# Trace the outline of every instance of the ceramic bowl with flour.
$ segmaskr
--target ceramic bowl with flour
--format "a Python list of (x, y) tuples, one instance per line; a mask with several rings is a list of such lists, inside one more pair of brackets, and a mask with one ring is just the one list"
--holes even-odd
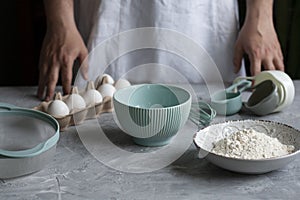
[(299, 130), (287, 125), (278, 122), (258, 120), (239, 120), (237, 121), (230, 121), (209, 126), (196, 133), (194, 137), (194, 142), (199, 151), (199, 157), (203, 158), (220, 167), (235, 172), (250, 174), (259, 174), (269, 172), (283, 167), (295, 159), (297, 154), (300, 152), (300, 134)]

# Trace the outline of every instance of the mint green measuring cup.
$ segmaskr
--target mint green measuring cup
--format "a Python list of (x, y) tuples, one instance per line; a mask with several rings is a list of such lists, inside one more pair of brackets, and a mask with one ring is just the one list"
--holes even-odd
[(236, 83), (235, 83), (223, 91), (218, 92), (213, 94), (211, 97), (211, 102), (210, 104), (213, 109), (215, 109), (218, 115), (231, 115), (235, 114), (240, 111), (241, 107), (242, 109), (242, 104), (241, 93), (252, 86), (252, 82), (247, 80), (242, 80)]

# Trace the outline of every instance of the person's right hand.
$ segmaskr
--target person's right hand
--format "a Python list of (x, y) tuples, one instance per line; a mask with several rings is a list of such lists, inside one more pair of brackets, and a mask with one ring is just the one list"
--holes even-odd
[(45, 100), (48, 101), (53, 98), (54, 93), (57, 82), (58, 82), (59, 74), (61, 74), (62, 85), (64, 94), (68, 94), (71, 90), (72, 76), (72, 71), (73, 65), (75, 60), (78, 59), (81, 65), (81, 72), (84, 78), (87, 79), (87, 64), (83, 64), (84, 61), (88, 54), (87, 49), (76, 27), (72, 28), (62, 28), (55, 27), (57, 28), (48, 28), (43, 44), (41, 51), (40, 57), (39, 70), (38, 98), (43, 99), (45, 95)]
[(236, 73), (240, 70), (242, 61), (244, 54), (248, 55), (250, 61), (250, 65), (251, 75), (254, 76), (261, 72), (262, 69), (267, 70), (279, 70), (284, 71), (284, 67), (283, 56), (280, 44), (274, 27), (273, 18), (273, 0), (248, 0), (247, 5), (246, 18), (243, 26), (238, 36), (235, 47), (234, 63)]

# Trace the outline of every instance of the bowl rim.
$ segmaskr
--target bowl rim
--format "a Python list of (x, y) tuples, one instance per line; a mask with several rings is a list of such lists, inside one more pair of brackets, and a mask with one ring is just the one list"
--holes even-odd
[[(116, 91), (113, 96), (113, 102), (116, 102), (124, 106), (126, 106), (130, 108), (138, 109), (143, 110), (164, 110), (173, 109), (177, 107), (180, 107), (184, 105), (192, 103), (191, 102), (191, 96), (190, 92), (185, 89), (184, 88), (172, 85), (164, 84), (159, 84), (148, 83), (144, 84), (138, 84), (129, 86)], [(149, 108), (139, 107), (131, 105), (126, 104), (117, 99), (116, 96), (119, 91), (121, 91), (134, 87), (140, 87), (145, 86), (147, 85), (160, 85), (165, 87), (178, 89), (185, 92), (188, 96), (187, 100), (183, 102), (176, 105), (164, 107), (156, 108)]]
[(274, 123), (285, 127), (290, 128), (300, 133), (300, 130), (293, 127), (284, 123), (275, 121), (258, 119), (240, 119), (236, 120), (231, 120), (223, 122), (215, 123), (211, 124), (211, 125), (204, 128), (196, 132), (193, 137), (193, 142), (195, 146), (199, 149), (208, 153), (207, 156), (210, 154), (214, 155), (215, 156), (231, 160), (239, 161), (256, 162), (261, 162), (277, 160), (292, 157), (300, 153), (300, 147), (298, 150), (286, 155), (268, 158), (260, 159), (248, 159), (238, 158), (228, 157), (221, 155), (217, 154), (202, 148), (197, 144), (196, 139), (199, 132), (211, 126), (216, 125), (225, 124), (223, 123), (240, 122), (246, 121), (261, 122)]

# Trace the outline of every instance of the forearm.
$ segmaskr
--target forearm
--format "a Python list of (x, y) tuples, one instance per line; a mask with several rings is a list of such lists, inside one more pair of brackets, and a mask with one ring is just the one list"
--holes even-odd
[(273, 0), (247, 0), (247, 7), (246, 18), (243, 26), (238, 36), (235, 48), (235, 54), (234, 61), (236, 68), (237, 72), (240, 68), (244, 52), (249, 56), (251, 66), (250, 67), (252, 75), (257, 75), (262, 69), (262, 65), (264, 70), (284, 70), (283, 58), (280, 45), (275, 30), (273, 22)]
[(46, 15), (47, 19), (47, 26), (50, 28), (68, 28), (75, 27), (74, 12), (74, 1), (72, 0), (44, 0), (45, 10)]
[(268, 23), (273, 25), (273, 0), (247, 0), (247, 6), (246, 4), (247, 9), (245, 23), (249, 23), (256, 24), (257, 27), (263, 26), (267, 24), (264, 23)]

